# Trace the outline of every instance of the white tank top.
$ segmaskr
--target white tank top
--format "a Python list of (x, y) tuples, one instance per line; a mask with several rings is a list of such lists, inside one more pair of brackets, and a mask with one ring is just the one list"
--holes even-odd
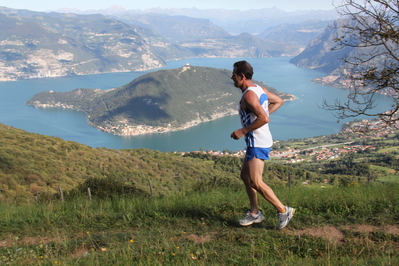
[[(257, 117), (254, 113), (250, 111), (246, 111), (241, 109), (241, 101), (246, 92), (251, 91), (255, 92), (258, 97), (260, 103), (267, 115), (269, 115), (268, 106), (268, 96), (260, 86), (256, 85), (256, 87), (248, 87), (243, 93), (238, 107), (239, 113), (241, 120), (242, 127), (245, 127), (253, 123)], [(272, 146), (273, 142), (272, 136), (267, 123), (261, 127), (253, 131), (246, 134), (245, 136), (245, 140), (248, 147), (270, 148)]]

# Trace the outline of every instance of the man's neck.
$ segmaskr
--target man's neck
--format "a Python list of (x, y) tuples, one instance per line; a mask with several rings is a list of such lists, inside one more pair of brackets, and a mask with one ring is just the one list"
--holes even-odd
[(242, 91), (243, 93), (247, 88), (251, 87), (255, 87), (256, 85), (251, 81), (253, 80), (245, 80), (245, 81), (240, 88)]

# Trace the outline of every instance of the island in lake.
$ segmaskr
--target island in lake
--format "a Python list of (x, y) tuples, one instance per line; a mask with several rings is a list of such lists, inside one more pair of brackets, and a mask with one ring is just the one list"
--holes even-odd
[[(182, 130), (195, 125), (229, 115), (237, 114), (237, 105), (241, 92), (232, 86), (231, 71), (222, 69), (192, 66), (187, 64), (181, 68), (155, 71), (144, 75), (123, 86), (109, 90), (80, 88), (67, 92), (44, 91), (35, 95), (25, 104), (40, 108), (67, 108), (84, 112), (90, 125), (102, 131), (116, 135), (126, 136)], [(260, 84), (286, 101), (297, 99), (292, 95), (281, 92), (264, 84)]]

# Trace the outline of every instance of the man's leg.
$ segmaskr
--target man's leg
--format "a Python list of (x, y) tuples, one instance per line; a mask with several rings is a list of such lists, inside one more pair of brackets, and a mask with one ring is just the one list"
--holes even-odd
[(244, 161), (241, 174), (241, 177), (244, 182), (250, 202), (251, 208), (251, 212), (256, 214), (259, 210), (257, 198), (256, 191), (258, 192), (269, 202), (276, 208), (278, 212), (285, 212), (285, 207), (280, 201), (275, 194), (271, 188), (263, 182), (264, 160), (255, 157), (248, 161)]
[(245, 187), (250, 203), (250, 212), (254, 214), (257, 214), (259, 210), (258, 204), (257, 191), (253, 189), (251, 180), (250, 175), (250, 171), (248, 161), (244, 160), (241, 171), (241, 178), (244, 183)]
[(245, 226), (246, 226), (250, 225), (254, 223), (258, 223), (263, 222), (264, 218), (263, 214), (259, 211), (257, 193), (257, 191), (252, 188), (249, 169), (247, 161), (244, 161), (241, 172), (241, 179), (243, 180), (250, 203), (251, 209), (247, 212), (246, 216), (242, 219), (239, 220), (240, 225)]
[[(249, 225), (253, 223), (257, 223), (262, 221), (264, 217), (259, 210), (257, 196), (257, 191), (269, 202), (276, 208), (278, 212), (277, 216), (279, 221), (277, 227), (278, 231), (279, 230), (283, 229), (289, 222), (295, 213), (295, 209), (293, 208), (284, 206), (277, 197), (271, 188), (263, 182), (263, 178), (264, 160), (255, 157), (248, 161), (244, 161), (241, 173), (241, 177), (245, 185), (248, 196), (250, 201), (251, 209), (251, 213), (247, 213), (247, 215), (244, 219), (240, 220), (240, 225)], [(254, 216), (251, 214), (259, 214), (259, 216)]]

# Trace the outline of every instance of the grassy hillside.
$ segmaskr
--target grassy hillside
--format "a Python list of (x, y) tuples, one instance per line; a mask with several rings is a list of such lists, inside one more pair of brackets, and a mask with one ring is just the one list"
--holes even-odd
[[(234, 188), (242, 186), (239, 177), (242, 158), (231, 156), (221, 156), (195, 152), (184, 154), (166, 153), (144, 149), (115, 150), (104, 148), (92, 148), (85, 145), (53, 137), (30, 133), (0, 124), (0, 187), (0, 202), (24, 203), (34, 201), (35, 196), (40, 200), (59, 195), (59, 186), (67, 194), (87, 194), (87, 187), (91, 188), (94, 197), (105, 198), (116, 193), (143, 197), (165, 195), (179, 191), (207, 190), (211, 188), (226, 187)], [(364, 136), (356, 140), (356, 134), (350, 133), (350, 138), (344, 132), (341, 136), (353, 139), (351, 146), (340, 144), (340, 134), (315, 138), (275, 143), (277, 153), (284, 146), (303, 150), (289, 156), (303, 161), (299, 163), (287, 163), (287, 158), (274, 158), (265, 165), (264, 179), (272, 186), (301, 186), (302, 181), (315, 185), (322, 183), (323, 185), (344, 186), (359, 185), (383, 182), (396, 183), (398, 179), (397, 134), (387, 134), (382, 137), (369, 139)], [(336, 158), (321, 160), (315, 158), (322, 153), (327, 155), (342, 150), (342, 154)], [(315, 151), (309, 151), (309, 147), (320, 146), (328, 143), (336, 143), (326, 149), (315, 147)]]
[[(103, 148), (94, 148), (57, 138), (30, 133), (0, 124), (1, 137), (0, 142), (0, 200), (20, 203), (32, 201), (35, 195), (41, 198), (58, 193), (58, 185), (65, 191), (70, 191), (90, 178), (92, 186), (97, 185), (92, 179), (109, 179), (111, 184), (117, 182), (123, 187), (135, 188), (141, 194), (150, 195), (149, 182), (153, 183), (153, 195), (161, 195), (172, 191), (187, 190), (193, 189), (196, 183), (211, 180), (220, 183), (234, 184), (238, 180), (237, 175), (214, 168), (214, 164), (210, 162), (205, 162), (191, 158), (184, 158), (180, 155), (162, 153), (143, 149), (137, 150), (114, 150)], [(92, 190), (93, 194), (99, 193), (99, 191)]]
[[(189, 191), (207, 189), (213, 187), (234, 187), (241, 186), (241, 182), (238, 178), (241, 164), (241, 158), (229, 156), (200, 157), (190, 154), (183, 158), (181, 154), (165, 153), (145, 149), (131, 150), (117, 150), (102, 148), (92, 148), (85, 145), (53, 137), (30, 133), (4, 125), (0, 124), (0, 178), (0, 202), (12, 202), (21, 204), (33, 201), (36, 196), (39, 200), (58, 195), (60, 186), (65, 194), (72, 193), (86, 193), (87, 187), (91, 188), (92, 196), (106, 197), (114, 193), (121, 194), (131, 194), (139, 196), (156, 196), (165, 195), (179, 191)], [(295, 170), (291, 167), (275, 165), (269, 166), (270, 182), (278, 183), (282, 180), (288, 180), (288, 174), (292, 174), (292, 179), (301, 180), (305, 176), (307, 171)]]

